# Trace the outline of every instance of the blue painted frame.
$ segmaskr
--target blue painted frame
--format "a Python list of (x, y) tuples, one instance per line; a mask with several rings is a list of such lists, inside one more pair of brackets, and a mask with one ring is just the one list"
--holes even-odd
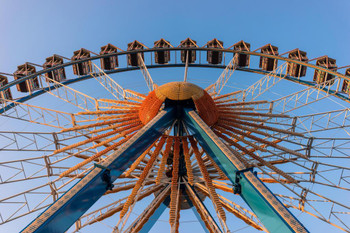
[[(172, 123), (175, 117), (175, 109), (169, 108), (160, 113), (114, 153), (109, 156), (103, 163), (95, 167), (78, 182), (50, 206), (40, 215), (20, 232), (27, 233), (31, 232), (42, 233), (61, 233), (67, 230), (103, 195), (114, 181), (153, 143), (159, 138), (162, 134)], [(110, 180), (106, 182), (106, 177)]]
[(234, 184), (240, 185), (241, 189), (240, 195), (243, 199), (250, 207), (267, 229), (272, 233), (304, 233), (308, 231), (278, 199), (251, 170), (253, 169), (247, 169), (232, 153), (227, 147), (201, 119), (192, 109), (184, 109), (184, 121), (202, 147), (214, 160), (230, 180)]

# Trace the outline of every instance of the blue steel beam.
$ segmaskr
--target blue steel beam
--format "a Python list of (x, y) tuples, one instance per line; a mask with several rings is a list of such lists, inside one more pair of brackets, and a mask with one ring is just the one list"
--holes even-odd
[[(126, 231), (126, 232), (131, 233), (135, 232), (142, 233), (148, 233), (152, 228), (156, 222), (163, 213), (170, 203), (170, 198), (169, 193), (170, 189), (170, 185), (167, 185), (160, 193), (156, 194), (157, 196), (147, 208), (131, 225)], [(145, 221), (146, 219), (146, 222), (142, 222)]]
[(167, 209), (170, 202), (170, 196), (167, 196), (167, 197), (164, 202), (165, 203), (161, 203), (161, 204), (153, 214), (148, 220), (142, 228), (138, 233), (146, 233), (150, 232), (150, 231), (153, 227), (156, 222), (166, 209)]
[(27, 233), (31, 232), (40, 233), (61, 233), (67, 230), (110, 188), (112, 183), (158, 138), (162, 135), (162, 134), (173, 122), (175, 115), (175, 110), (172, 108), (167, 108), (159, 114), (145, 126), (140, 130), (128, 141), (114, 153), (109, 156), (103, 163), (95, 167), (40, 215), (20, 232)]
[[(187, 190), (182, 193), (185, 194), (185, 197), (187, 201), (190, 205), (192, 210), (206, 233), (214, 232), (217, 233), (222, 233), (222, 231), (204, 204), (199, 197), (198, 193), (197, 192), (194, 188), (194, 187), (190, 185), (185, 181), (186, 189)], [(200, 212), (201, 212), (206, 215), (207, 219), (202, 219), (199, 213)], [(204, 221), (208, 221), (207, 222), (211, 228), (209, 232), (209, 230), (205, 224)], [(197, 203), (197, 206), (193, 204), (194, 201), (195, 202)], [(192, 203), (191, 197), (193, 201)], [(196, 208), (198, 207), (199, 209)]]
[(233, 155), (231, 151), (215, 134), (192, 109), (184, 109), (184, 120), (189, 129), (193, 132), (195, 137), (202, 147), (214, 160), (225, 173), (232, 183), (240, 187), (240, 195), (243, 199), (250, 207), (270, 233), (304, 233), (308, 232), (307, 230), (277, 198), (260, 180), (253, 172), (252, 169), (248, 169)]

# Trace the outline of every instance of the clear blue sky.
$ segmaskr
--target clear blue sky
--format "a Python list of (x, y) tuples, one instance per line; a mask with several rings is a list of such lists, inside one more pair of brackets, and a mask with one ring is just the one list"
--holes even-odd
[[(122, 48), (126, 48), (126, 44), (136, 39), (151, 47), (155, 41), (163, 37), (168, 40), (174, 45), (178, 45), (181, 40), (190, 37), (202, 45), (215, 37), (225, 42), (223, 47), (228, 47), (241, 40), (251, 43), (253, 49), (269, 43), (278, 46), (280, 53), (296, 48), (307, 51), (310, 58), (326, 55), (336, 59), (339, 66), (350, 65), (350, 0), (294, 0), (284, 1), (280, 0), (212, 1), (193, 1), (185, 0), (171, 1), (147, 0), (143, 1), (99, 0), (63, 0), (59, 1), (37, 0), (0, 0), (0, 72), (13, 73), (19, 65), (27, 61), (40, 64), (44, 64), (44, 59), (54, 54), (58, 54), (68, 57), (72, 56), (73, 51), (83, 47), (95, 52), (99, 52), (101, 46), (110, 43)], [(191, 224), (186, 224), (186, 232), (191, 232)], [(162, 232), (161, 227), (152, 232)]]

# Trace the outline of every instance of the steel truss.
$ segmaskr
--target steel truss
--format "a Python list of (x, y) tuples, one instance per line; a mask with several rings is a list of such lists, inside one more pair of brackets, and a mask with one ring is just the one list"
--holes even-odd
[[(180, 198), (184, 193), (206, 232), (227, 232), (224, 210), (232, 214), (257, 230), (274, 231), (272, 225), (281, 224), (278, 219), (284, 218), (287, 212), (298, 223), (292, 214), (294, 210), (317, 218), (344, 231), (350, 231), (346, 218), (350, 214), (349, 205), (338, 198), (350, 191), (349, 168), (345, 165), (348, 159), (349, 141), (348, 108), (321, 112), (300, 114), (303, 110), (335, 97), (349, 102), (349, 97), (340, 91), (341, 83), (350, 78), (333, 70), (282, 57), (246, 51), (200, 48), (186, 48), (187, 55), (186, 64), (177, 63), (176, 54), (185, 50), (180, 48), (169, 48), (118, 52), (66, 63), (22, 78), (23, 82), (36, 76), (41, 84), (39, 89), (29, 91), (29, 95), (13, 100), (2, 99), (0, 111), (2, 116), (52, 127), (55, 132), (20, 132), (0, 131), (0, 153), (18, 153), (19, 157), (0, 162), (0, 186), (16, 184), (19, 189), (0, 197), (0, 205), (9, 209), (6, 213), (0, 212), (0, 225), (44, 210), (52, 204), (57, 205), (73, 189), (86, 181), (88, 172), (97, 173), (103, 182), (97, 184), (99, 193), (91, 199), (90, 205), (101, 196), (117, 194), (122, 191), (132, 191), (129, 197), (119, 197), (112, 203), (86, 213), (75, 218), (75, 232), (120, 213), (125, 213), (116, 225), (112, 226), (114, 232), (149, 231), (156, 221), (148, 221), (151, 217), (157, 219), (169, 205), (173, 233), (179, 228)], [(211, 94), (223, 117), (219, 118), (219, 123), (212, 128), (215, 141), (227, 149), (221, 149), (230, 161), (239, 160), (241, 169), (231, 177), (227, 174), (236, 169), (226, 170), (227, 164), (219, 162), (216, 156), (203, 150), (208, 144), (205, 134), (196, 135), (200, 145), (197, 152), (190, 146), (186, 159), (187, 175), (177, 180), (177, 187), (169, 185), (175, 182), (166, 175), (166, 157), (172, 158), (178, 138), (174, 137), (171, 142), (166, 141), (155, 158), (156, 145), (147, 149), (145, 145), (132, 159), (133, 163), (118, 168), (117, 175), (107, 166), (118, 153), (120, 148), (127, 148), (143, 129), (133, 114), (147, 96), (121, 87), (110, 75), (114, 73), (140, 69), (150, 91), (157, 87), (147, 69), (162, 67), (185, 67), (185, 81), (188, 67), (207, 67), (224, 69), (217, 81), (206, 89)], [(262, 182), (272, 187), (277, 184), (282, 188), (262, 198), (266, 202), (277, 201), (285, 215), (275, 211), (276, 216), (274, 224), (261, 217), (261, 211), (245, 197), (249, 206), (241, 206), (219, 193), (238, 194), (237, 184), (246, 187), (248, 176), (266, 187)], [(137, 54), (139, 65), (111, 70), (103, 70), (93, 62), (89, 74), (59, 82), (44, 76), (48, 72), (83, 62), (114, 56)], [(260, 80), (243, 90), (221, 94), (234, 71), (246, 71), (265, 75)], [(23, 103), (45, 92), (75, 107), (82, 112), (70, 113)], [(287, 76), (286, 68), (291, 63), (303, 65), (309, 68), (335, 75), (333, 79), (322, 83), (315, 83), (307, 78)], [(259, 69), (239, 67), (236, 61), (241, 54), (264, 57), (284, 61), (280, 66), (270, 72)], [(70, 84), (94, 78), (114, 99), (97, 99), (69, 86)], [(234, 54), (232, 60), (217, 65), (205, 64), (200, 61), (188, 63), (188, 54), (193, 51), (200, 54), (208, 51), (223, 52), (223, 57)], [(308, 87), (275, 99), (266, 99), (266, 94), (278, 88), (278, 83), (283, 80), (291, 81)], [(140, 55), (140, 51), (145, 53), (171, 51), (175, 56), (174, 64), (154, 65)], [(157, 196), (131, 225), (125, 226), (137, 202), (151, 195)], [(182, 124), (187, 137), (194, 128), (188, 121), (175, 121), (162, 135), (171, 139), (170, 133)], [(211, 199), (215, 211), (213, 216), (203, 203), (201, 194)], [(292, 232), (302, 232), (307, 230), (300, 223), (298, 231), (292, 223), (284, 230)], [(1, 87), (1, 91), (21, 82), (17, 80)], [(20, 186), (25, 182), (34, 182), (29, 190)], [(323, 137), (325, 133), (339, 133), (338, 137)], [(335, 191), (323, 195), (325, 187)], [(109, 171), (115, 182), (106, 178)], [(171, 195), (176, 196), (176, 202), (171, 203)], [(243, 191), (239, 195), (252, 195)], [(170, 156), (167, 147), (173, 148)], [(36, 219), (42, 221), (45, 214)], [(181, 138), (181, 151), (184, 143)], [(49, 207), (44, 213), (51, 212)], [(135, 201), (129, 203), (132, 196)], [(70, 225), (55, 222), (59, 225)], [(213, 181), (208, 183), (208, 177)]]

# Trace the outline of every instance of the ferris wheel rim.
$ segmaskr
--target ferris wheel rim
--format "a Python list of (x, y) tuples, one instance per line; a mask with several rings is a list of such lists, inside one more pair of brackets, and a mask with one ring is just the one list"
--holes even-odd
[[(40, 75), (45, 74), (57, 69), (71, 66), (84, 62), (117, 55), (123, 55), (134, 54), (140, 52), (152, 52), (165, 50), (166, 51), (172, 50), (179, 51), (177, 50), (183, 51), (183, 48), (175, 48), (167, 49), (162, 48), (158, 49), (137, 50), (129, 51), (125, 51), (117, 53), (101, 55), (66, 63), (50, 68), (42, 70), (27, 76), (20, 79), (14, 80), (4, 86), (0, 86), (0, 92), (8, 89), (13, 86)], [(315, 70), (320, 70), (330, 74), (335, 74), (340, 78), (346, 80), (350, 80), (350, 77), (330, 70), (322, 67), (299, 61), (278, 56), (252, 52), (230, 50), (206, 48), (200, 48), (206, 51), (217, 51), (226, 52), (247, 54), (255, 56), (266, 57), (302, 65), (307, 66)], [(326, 85), (321, 86), (313, 81), (302, 80), (301, 78), (294, 77), (287, 75), (275, 74), (273, 75), (282, 79), (308, 87), (314, 88), (331, 95), (343, 101), (350, 103), (350, 95), (336, 90), (332, 90)], [(56, 85), (51, 85), (50, 87), (44, 88), (39, 88), (26, 96), (16, 99), (16, 102), (23, 103), (41, 95), (46, 93), (48, 89), (53, 90), (61, 87)], [(87, 75), (84, 75), (62, 81), (60, 83), (67, 86), (79, 82), (88, 80), (94, 77), (92, 73)], [(139, 70), (140, 66), (126, 66), (126, 67), (103, 71), (106, 75)], [(173, 64), (168, 64), (146, 65), (147, 69), (172, 68), (178, 68), (186, 66), (184, 63), (177, 63)], [(265, 71), (261, 69), (257, 69), (244, 67), (236, 67), (237, 72), (238, 71), (253, 73), (263, 75), (269, 75), (272, 71)], [(203, 64), (189, 63), (187, 67), (200, 68), (207, 68), (224, 69), (228, 66), (224, 65)], [(15, 104), (11, 103), (0, 109), (0, 114), (9, 110), (15, 106)], [(199, 48), (187, 49), (185, 50), (199, 50)]]
[[(58, 69), (67, 67), (89, 61), (97, 60), (97, 59), (113, 57), (113, 56), (126, 55), (142, 53), (149, 53), (163, 51), (207, 51), (205, 52), (211, 51), (228, 53), (235, 54), (242, 54), (268, 58), (279, 60), (304, 66), (330, 74), (338, 77), (344, 80), (350, 81), (350, 77), (348, 76), (324, 67), (311, 64), (311, 63), (300, 61), (276, 55), (272, 55), (268, 54), (248, 51), (225, 49), (212, 48), (194, 47), (185, 48), (179, 47), (173, 47), (171, 48), (153, 48), (134, 50), (130, 50), (93, 56), (86, 58), (81, 59), (68, 62), (49, 68), (43, 69), (20, 79), (14, 80), (5, 85), (0, 87), (0, 91), (3, 91), (15, 85), (23, 82), (27, 80), (50, 72)], [(195, 64), (188, 63), (188, 66), (198, 67), (217, 68), (222, 68), (226, 67), (225, 65)], [(264, 74), (269, 73), (262, 70), (256, 69), (252, 69), (251, 72), (255, 72), (257, 73)], [(182, 64), (174, 63), (176, 64), (169, 64), (170, 66), (173, 65), (176, 67), (181, 67), (186, 65)], [(168, 64), (164, 64), (160, 65), (155, 65), (156, 68), (167, 67), (168, 68)], [(236, 70), (246, 71), (250, 71), (250, 68), (246, 69), (238, 67), (237, 66)], [(137, 66), (129, 69), (132, 70), (136, 70), (140, 68)], [(152, 66), (147, 65), (147, 68)]]

